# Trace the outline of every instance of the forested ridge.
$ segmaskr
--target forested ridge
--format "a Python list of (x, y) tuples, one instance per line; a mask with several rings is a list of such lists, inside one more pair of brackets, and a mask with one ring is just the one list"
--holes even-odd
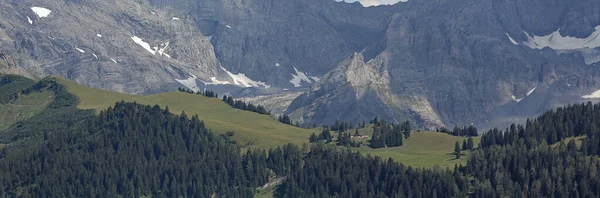
[[(53, 100), (44, 111), (0, 133), (0, 144), (8, 145), (0, 149), (0, 197), (253, 197), (258, 188), (277, 179), (283, 179), (275, 188), (274, 197), (600, 197), (599, 169), (597, 137), (600, 114), (600, 105), (580, 104), (564, 107), (530, 120), (524, 126), (512, 125), (504, 131), (493, 129), (483, 135), (481, 143), (477, 148), (467, 141), (462, 148), (472, 149), (466, 165), (448, 169), (435, 168), (427, 169), (409, 167), (387, 159), (364, 154), (339, 146), (323, 144), (332, 140), (328, 131), (313, 137), (317, 144), (299, 146), (291, 144), (269, 149), (250, 149), (242, 153), (240, 147), (223, 135), (214, 135), (198, 116), (182, 114), (175, 115), (159, 107), (119, 101), (112, 107), (97, 113), (76, 109), (77, 98), (69, 93), (62, 85), (49, 78), (33, 84), (10, 89), (12, 93), (5, 97), (7, 103), (21, 96), (42, 91), (53, 91)], [(396, 140), (409, 137), (410, 124), (390, 125), (381, 123), (374, 130), (383, 134), (393, 134), (399, 137), (385, 136), (384, 145), (391, 144)], [(563, 140), (574, 136), (585, 136), (580, 146), (573, 140), (567, 142)], [(474, 128), (457, 128), (457, 135), (469, 135)], [(4, 82), (0, 88), (4, 88), (11, 82)], [(351, 134), (351, 130), (339, 134)]]

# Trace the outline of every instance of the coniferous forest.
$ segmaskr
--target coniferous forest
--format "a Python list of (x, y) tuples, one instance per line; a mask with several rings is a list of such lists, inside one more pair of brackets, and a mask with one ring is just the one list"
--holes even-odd
[[(481, 144), (475, 147), (471, 140), (456, 144), (458, 150), (471, 149), (466, 165), (448, 169), (437, 168), (427, 169), (408, 167), (388, 159), (366, 155), (338, 146), (324, 143), (332, 141), (331, 133), (328, 129), (310, 139), (315, 143), (309, 148), (291, 144), (271, 149), (249, 149), (241, 153), (241, 147), (223, 136), (213, 134), (199, 117), (182, 114), (175, 115), (160, 107), (121, 102), (99, 113), (75, 108), (78, 99), (67, 92), (63, 86), (50, 79), (45, 79), (28, 88), (4, 97), (5, 102), (39, 91), (50, 91), (54, 92), (53, 101), (41, 113), (1, 133), (0, 144), (12, 143), (0, 150), (0, 197), (241, 197), (253, 197), (259, 188), (279, 180), (274, 197), (599, 197), (600, 193), (598, 146), (600, 106), (589, 103), (564, 107), (530, 120), (524, 125), (511, 125), (504, 131), (493, 129), (483, 134)], [(410, 124), (386, 124), (382, 122), (374, 127), (381, 137), (376, 144), (397, 145), (410, 136)], [(577, 143), (573, 136), (581, 136), (582, 142)]]

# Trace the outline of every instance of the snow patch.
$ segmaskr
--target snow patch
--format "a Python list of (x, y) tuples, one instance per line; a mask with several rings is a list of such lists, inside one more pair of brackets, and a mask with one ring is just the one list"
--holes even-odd
[(308, 83), (313, 83), (311, 79), (303, 72), (298, 71), (297, 68), (294, 67), (296, 74), (292, 74), (292, 78), (290, 81), (294, 86), (295, 87), (301, 87), (302, 85), (302, 83), (300, 82), (304, 81)]
[(600, 90), (596, 91), (588, 95), (585, 95), (581, 97), (584, 99), (600, 99)]
[(277, 67), (280, 67), (281, 66), (280, 63), (275, 63), (276, 68)]
[(200, 90), (198, 85), (197, 82), (197, 77), (193, 75), (186, 79), (175, 79), (175, 80), (189, 89), (195, 92), (198, 92)]
[(226, 25), (227, 28), (231, 29), (232, 27), (230, 25)]
[(546, 47), (551, 48), (555, 50), (577, 50), (589, 48), (593, 48), (600, 47), (600, 26), (596, 26), (595, 31), (591, 35), (586, 38), (579, 38), (567, 36), (561, 36), (560, 29), (548, 35), (543, 36), (539, 36), (535, 35), (532, 37), (526, 32), (524, 33), (528, 36), (528, 41), (523, 44), (533, 49), (542, 49)]
[(516, 96), (512, 95), (511, 97), (514, 101), (519, 102), (523, 100), (524, 98), (529, 96), (534, 93), (534, 92), (537, 88), (538, 87), (534, 87), (534, 88), (530, 90), (527, 92), (525, 97), (521, 98), (517, 98)]
[(210, 77), (211, 80), (212, 81), (204, 84), (209, 85), (224, 85), (231, 84), (230, 82), (226, 81), (221, 81), (219, 80), (215, 77)]
[(506, 33), (507, 37), (508, 37), (510, 42), (515, 45), (519, 45), (519, 43), (514, 40), (508, 33)]
[(111, 58), (110, 59), (111, 61), (115, 63), (118, 63), (115, 59)]
[(97, 59), (98, 59), (98, 56), (94, 53), (92, 53), (93, 56)]
[(524, 99), (525, 98), (519, 98), (521, 99), (515, 98), (517, 97), (513, 95), (511, 96), (513, 100), (517, 102), (517, 103)]
[(181, 19), (177, 17), (172, 17), (172, 20), (176, 21)]
[(102, 38), (102, 35), (100, 34), (96, 34), (97, 37)]
[(33, 24), (33, 22), (29, 16), (27, 16), (27, 19), (29, 24)]
[(534, 88), (527, 92), (526, 96), (530, 96), (537, 88), (538, 87), (534, 87)]
[(350, 3), (359, 2), (363, 7), (367, 7), (385, 5), (393, 5), (402, 2), (408, 2), (408, 0), (334, 0), (337, 2), (343, 2)]
[(259, 87), (261, 86), (266, 88), (270, 88), (270, 85), (267, 85), (266, 83), (258, 81), (255, 81), (251, 79), (244, 74), (242, 73), (234, 74), (226, 70), (226, 69), (221, 66), (221, 69), (227, 73), (234, 81), (234, 84), (237, 85), (245, 87)]
[(526, 31), (525, 33), (529, 40), (521, 44), (533, 49), (542, 49), (547, 47), (552, 49), (556, 51), (558, 55), (563, 54), (580, 53), (584, 60), (585, 64), (590, 65), (600, 62), (600, 51), (594, 49), (600, 46), (600, 26), (596, 26), (594, 32), (589, 36), (585, 38), (581, 38), (566, 36), (562, 36), (559, 29), (551, 34), (543, 36), (539, 36), (535, 35), (532, 37)]
[(152, 47), (146, 42), (145, 42), (140, 38), (136, 36), (132, 36), (134, 37), (131, 37), (134, 42), (139, 45), (143, 48), (149, 52), (154, 55), (158, 54), (157, 53), (162, 56), (171, 57), (170, 55), (165, 53), (166, 49), (168, 48), (170, 43), (168, 42), (165, 43), (161, 45), (159, 45), (164, 47), (160, 48), (159, 47), (160, 46), (153, 47)]
[(37, 7), (33, 6), (35, 7), (31, 7), (31, 10), (40, 18), (48, 17), (49, 15), (52, 11), (46, 8), (41, 7)]
[(81, 53), (85, 53), (85, 51), (81, 49), (76, 47), (75, 49)]
[(314, 82), (316, 82), (320, 80), (320, 78), (311, 76), (309, 77), (312, 78)]

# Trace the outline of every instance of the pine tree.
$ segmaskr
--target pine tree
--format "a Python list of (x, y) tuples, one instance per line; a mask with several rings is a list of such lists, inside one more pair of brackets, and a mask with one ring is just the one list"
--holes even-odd
[(469, 137), (467, 142), (467, 146), (468, 150), (470, 150), (474, 149), (474, 143), (472, 137)]
[(460, 159), (461, 155), (461, 150), (459, 142), (458, 141), (455, 143), (455, 147), (454, 151), (456, 156), (456, 159)]

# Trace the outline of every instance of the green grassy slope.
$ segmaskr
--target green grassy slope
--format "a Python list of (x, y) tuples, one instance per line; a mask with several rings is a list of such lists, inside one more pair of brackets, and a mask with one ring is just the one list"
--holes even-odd
[(5, 74), (0, 74), (0, 103), (7, 103), (10, 98), (10, 96), (18, 91), (28, 88), (34, 84), (36, 82), (32, 80), (27, 78), (15, 75)]
[[(385, 158), (391, 158), (396, 161), (408, 165), (418, 167), (431, 167), (436, 166), (452, 168), (456, 164), (465, 164), (468, 157), (468, 152), (463, 152), (464, 156), (457, 160), (453, 154), (455, 142), (457, 141), (461, 142), (467, 138), (448, 135), (448, 134), (433, 132), (414, 132), (409, 139), (404, 140), (404, 145), (400, 147), (376, 149), (373, 149), (365, 146), (355, 149), (363, 153), (368, 153)], [(474, 140), (475, 145), (479, 145), (480, 138), (476, 137)]]
[(31, 117), (40, 112), (48, 105), (52, 98), (52, 94), (48, 90), (43, 92), (38, 92), (32, 93), (28, 95), (22, 95), (16, 100), (9, 103), (0, 104), (0, 131), (4, 130), (16, 123)]
[[(164, 93), (147, 96), (129, 95), (82, 86), (62, 78), (56, 77), (59, 82), (67, 87), (70, 92), (78, 96), (80, 100), (78, 108), (87, 109), (103, 110), (113, 105), (117, 101), (135, 101), (142, 104), (152, 105), (157, 104), (163, 107), (168, 106), (170, 111), (177, 114), (185, 111), (187, 115), (198, 114), (208, 127), (219, 133), (234, 131), (236, 139), (242, 144), (251, 143), (250, 148), (269, 148), (289, 143), (301, 144), (307, 142), (311, 133), (317, 133), (321, 130), (313, 129), (302, 129), (280, 123), (269, 116), (232, 108), (218, 99), (178, 92)], [(452, 167), (457, 163), (465, 163), (467, 155), (456, 161), (452, 154), (456, 140), (462, 142), (465, 138), (452, 136), (443, 133), (425, 132), (415, 132), (409, 139), (405, 140), (405, 144), (401, 147), (381, 149), (372, 149), (364, 146), (355, 150), (387, 158), (391, 158), (399, 162), (418, 167), (432, 167), (436, 165), (444, 167)], [(371, 127), (359, 130), (361, 134), (371, 135)], [(479, 144), (479, 138), (475, 138), (475, 144)]]
[(15, 75), (0, 75), (0, 132), (8, 128), (12, 125), (18, 122), (29, 118), (42, 111), (51, 100), (52, 96), (51, 92), (46, 91), (40, 92), (34, 92), (27, 95), (21, 95), (16, 100), (10, 98), (15, 94), (21, 90), (31, 87), (36, 81), (23, 77)]
[(163, 93), (154, 95), (143, 96), (124, 94), (82, 86), (59, 77), (55, 77), (57, 81), (66, 86), (70, 92), (79, 97), (80, 101), (78, 108), (83, 109), (94, 109), (98, 111), (108, 108), (118, 101), (135, 101), (141, 104), (152, 105), (157, 104), (163, 107), (167, 106), (172, 113), (179, 114), (183, 111), (189, 116), (197, 114), (206, 124), (209, 128), (218, 133), (224, 133), (230, 131), (235, 131), (234, 137), (243, 145), (249, 145), (250, 148), (269, 148), (289, 143), (295, 143), (299, 145), (308, 141), (308, 136), (318, 130), (312, 130), (299, 128), (283, 124), (269, 116), (232, 108), (225, 103), (218, 99), (178, 92)]

